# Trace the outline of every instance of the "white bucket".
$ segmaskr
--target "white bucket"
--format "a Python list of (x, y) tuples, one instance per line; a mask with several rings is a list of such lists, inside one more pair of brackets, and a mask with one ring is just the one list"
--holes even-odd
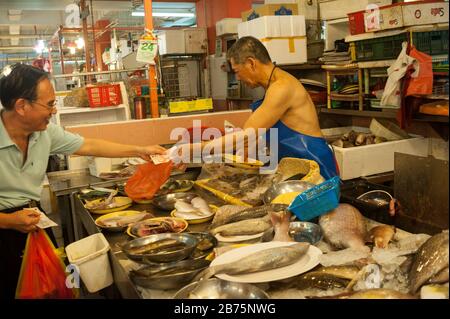
[(102, 233), (98, 233), (87, 237), (68, 245), (65, 249), (69, 262), (79, 267), (81, 278), (89, 292), (92, 293), (96, 292), (112, 284), (113, 280), (112, 274), (107, 253), (110, 248), (109, 244)]

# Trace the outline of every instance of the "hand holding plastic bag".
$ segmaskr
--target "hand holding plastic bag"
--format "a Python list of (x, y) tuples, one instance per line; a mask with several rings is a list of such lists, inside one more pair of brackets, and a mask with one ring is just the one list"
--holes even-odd
[(125, 191), (128, 197), (134, 200), (138, 200), (151, 199), (161, 186), (166, 182), (169, 177), (174, 164), (170, 161), (156, 165), (152, 162), (145, 163), (137, 166), (137, 169), (135, 173), (127, 182), (125, 186)]
[(67, 299), (72, 299), (78, 296), (77, 290), (66, 287), (66, 279), (65, 266), (63, 262), (56, 253), (55, 248), (44, 229), (39, 229), (38, 231), (29, 233), (27, 239), (16, 292), (16, 298), (21, 299), (40, 299), (44, 298)]
[(402, 46), (402, 50), (399, 55), (397, 59), (388, 69), (388, 77), (380, 104), (382, 106), (391, 106), (401, 107), (401, 80), (406, 73), (408, 68), (411, 64), (416, 63), (416, 60), (408, 55), (406, 54), (408, 43), (403, 41)]

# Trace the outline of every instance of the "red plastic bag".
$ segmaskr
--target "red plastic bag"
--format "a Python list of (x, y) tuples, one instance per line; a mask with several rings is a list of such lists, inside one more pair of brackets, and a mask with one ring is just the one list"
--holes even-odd
[(66, 279), (65, 266), (60, 257), (56, 254), (54, 246), (47, 234), (42, 228), (37, 231), (29, 233), (27, 239), (16, 292), (16, 298), (21, 299), (40, 299), (45, 298), (68, 299), (76, 298), (78, 294), (77, 291), (66, 286)]
[(168, 162), (155, 165), (152, 161), (144, 164), (138, 165), (137, 169), (134, 175), (129, 178), (125, 186), (125, 191), (128, 197), (134, 200), (138, 200), (151, 199), (161, 186), (166, 182), (170, 175), (171, 171), (173, 167), (173, 161)]
[(418, 70), (416, 70), (412, 73), (406, 92), (406, 96), (417, 95), (425, 95), (432, 94), (433, 84), (432, 58), (432, 57), (424, 53), (419, 51), (412, 45), (409, 55), (416, 59), (418, 66)]

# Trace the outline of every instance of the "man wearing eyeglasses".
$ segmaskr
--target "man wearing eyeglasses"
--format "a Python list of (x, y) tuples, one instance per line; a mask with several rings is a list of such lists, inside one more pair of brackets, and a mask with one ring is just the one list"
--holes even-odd
[(35, 67), (20, 64), (16, 64), (0, 80), (0, 101), (4, 108), (0, 112), (0, 293), (0, 300), (14, 298), (15, 291), (22, 260), (21, 256), (23, 251), (28, 233), (35, 230), (39, 219), (39, 215), (23, 208), (30, 207), (30, 202), (38, 202), (41, 194), (41, 185), (45, 175), (48, 161), (50, 155), (59, 154), (67, 155), (72, 154), (105, 157), (134, 157), (138, 156), (146, 160), (150, 160), (150, 154), (165, 154), (166, 149), (158, 145), (154, 145), (145, 147), (119, 144), (101, 140), (84, 138), (78, 135), (67, 132), (62, 128), (50, 122), (51, 117), (57, 112), (54, 90), (47, 73)]

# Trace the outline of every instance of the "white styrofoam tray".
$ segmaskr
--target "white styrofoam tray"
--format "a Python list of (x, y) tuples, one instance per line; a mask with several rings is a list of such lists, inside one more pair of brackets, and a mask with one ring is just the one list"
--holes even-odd
[[(341, 180), (345, 180), (387, 172), (394, 171), (394, 152), (428, 157), (429, 149), (429, 139), (415, 135), (411, 135), (413, 138), (368, 145), (349, 148), (344, 148), (333, 146), (335, 155), (339, 168)], [(325, 137), (330, 136), (334, 136), (346, 133), (352, 129), (357, 132), (362, 132), (366, 133), (370, 132), (368, 128), (362, 127), (342, 127), (338, 128), (326, 129), (321, 130)]]

